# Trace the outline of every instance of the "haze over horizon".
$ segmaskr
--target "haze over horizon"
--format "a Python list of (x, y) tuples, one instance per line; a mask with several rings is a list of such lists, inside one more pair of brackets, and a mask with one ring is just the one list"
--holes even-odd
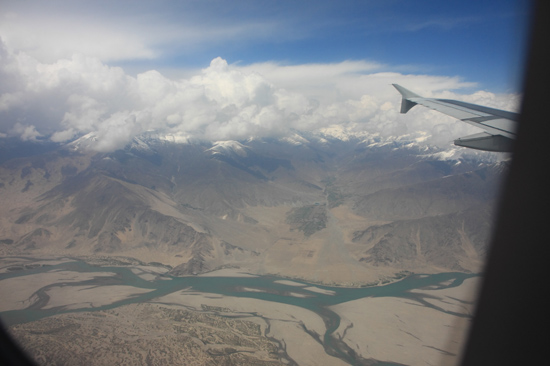
[(23, 140), (46, 139), (57, 142), (65, 142), (92, 131), (98, 138), (97, 151), (110, 151), (120, 148), (141, 133), (152, 130), (181, 137), (214, 140), (245, 139), (251, 137), (284, 136), (292, 129), (314, 131), (336, 125), (349, 131), (374, 134), (385, 140), (404, 136), (447, 148), (455, 137), (477, 132), (475, 128), (433, 112), (416, 109), (405, 115), (399, 115), (400, 98), (390, 84), (399, 83), (424, 96), (457, 99), (507, 110), (518, 110), (522, 59), (529, 5), (524, 1), (490, 1), (482, 2), (464, 1), (410, 3), (403, 1), (296, 2), (240, 1), (229, 4), (219, 1), (149, 2), (41, 2), (37, 1), (3, 2), (0, 13), (0, 137), (18, 137)]

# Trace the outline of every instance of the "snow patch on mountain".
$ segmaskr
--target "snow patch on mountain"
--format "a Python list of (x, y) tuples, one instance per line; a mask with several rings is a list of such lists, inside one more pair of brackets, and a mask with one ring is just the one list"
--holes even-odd
[(310, 141), (306, 139), (302, 136), (296, 133), (292, 134), (292, 135), (281, 138), (280, 141), (296, 146), (305, 145), (309, 144)]
[[(482, 162), (493, 163), (509, 159), (510, 154), (494, 153), (463, 148), (453, 145), (451, 140), (444, 146), (437, 146), (429, 143), (431, 134), (424, 132), (418, 132), (396, 136), (384, 136), (378, 133), (371, 133), (356, 129), (358, 126), (333, 125), (315, 132), (306, 132), (294, 130), (287, 135), (278, 139), (279, 143), (295, 146), (316, 146), (320, 148), (339, 142), (351, 143), (363, 149), (378, 149), (382, 148), (395, 150), (400, 149), (406, 150), (412, 154), (435, 160), (450, 161), (458, 161), (462, 159), (474, 160)], [(211, 142), (193, 139), (185, 135), (175, 134), (166, 134), (150, 131), (132, 139), (125, 149), (129, 151), (137, 151), (148, 154), (156, 150), (155, 145), (160, 143), (191, 144), (211, 143), (211, 147), (205, 151), (212, 154), (232, 155), (242, 157), (249, 157), (252, 148), (246, 143), (265, 140), (258, 137), (239, 142), (234, 140), (230, 140)], [(64, 146), (74, 151), (95, 150), (99, 138), (92, 132), (78, 138)]]
[(214, 153), (219, 153), (224, 154), (233, 153), (241, 157), (246, 157), (248, 154), (247, 147), (239, 142), (231, 140), (226, 141), (218, 141), (214, 142), (214, 146), (206, 151)]
[(98, 140), (98, 138), (96, 134), (92, 132), (90, 132), (65, 145), (65, 147), (74, 151), (78, 151), (87, 150), (93, 149)]
[(159, 140), (173, 143), (184, 144), (188, 144), (191, 142), (189, 136), (180, 134), (166, 134), (164, 135), (159, 135)]
[(347, 142), (357, 139), (366, 139), (373, 134), (366, 131), (362, 130), (355, 124), (351, 125), (347, 125), (333, 125), (323, 128), (319, 130), (319, 134), (325, 137)]
[(134, 137), (128, 147), (131, 150), (136, 150), (145, 152), (152, 151), (152, 150), (148, 143), (147, 143), (140, 138), (138, 137)]

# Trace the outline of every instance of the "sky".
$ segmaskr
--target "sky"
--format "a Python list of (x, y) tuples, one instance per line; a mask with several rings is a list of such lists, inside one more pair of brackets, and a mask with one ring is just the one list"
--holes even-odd
[(401, 136), (423, 137), (429, 143), (443, 146), (462, 134), (480, 132), (475, 128), (419, 107), (404, 115), (399, 114), (400, 95), (390, 85), (396, 82), (424, 96), (458, 99), (502, 109), (517, 110), (521, 99), (522, 62), (525, 53), (530, 2), (526, 0), (411, 0), (269, 1), (264, 0), (116, 1), (0, 1), (0, 137), (66, 142), (91, 132), (97, 137), (96, 150), (109, 151), (119, 148), (141, 133), (154, 130), (184, 139), (193, 138), (222, 140), (285, 135), (294, 130), (344, 129), (368, 133), (389, 139)]

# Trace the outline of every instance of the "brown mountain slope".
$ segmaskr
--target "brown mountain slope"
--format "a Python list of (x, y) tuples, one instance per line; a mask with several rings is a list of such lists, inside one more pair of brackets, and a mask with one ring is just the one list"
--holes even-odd
[(100, 255), (133, 257), (144, 262), (160, 262), (173, 267), (174, 275), (193, 274), (230, 266), (261, 274), (275, 274), (328, 283), (363, 284), (407, 270), (428, 272), (454, 270), (479, 271), (490, 229), (492, 203), (496, 195), (502, 167), (471, 162), (447, 162), (424, 158), (404, 149), (366, 148), (358, 141), (314, 141), (300, 145), (271, 140), (242, 142), (179, 144), (150, 139), (109, 154), (87, 153), (67, 147), (37, 156), (9, 160), (0, 166), (0, 195), (3, 211), (0, 221), (0, 251), (4, 254), (61, 255), (83, 256)]

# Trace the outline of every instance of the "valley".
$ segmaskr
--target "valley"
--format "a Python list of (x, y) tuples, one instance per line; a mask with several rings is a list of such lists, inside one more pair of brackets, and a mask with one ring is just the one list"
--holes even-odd
[(213, 143), (175, 143), (145, 135), (122, 150), (111, 153), (94, 153), (82, 147), (85, 142), (80, 140), (45, 154), (10, 160), (0, 167), (0, 199), (3, 209), (0, 225), (0, 254), (5, 255), (69, 255), (75, 257), (107, 255), (134, 258), (143, 262), (157, 262), (171, 267), (173, 275), (197, 274), (225, 267), (236, 267), (261, 275), (271, 274), (334, 285), (361, 285), (396, 275), (403, 271), (433, 273), (444, 271), (478, 272), (483, 261), (491, 223), (491, 214), (505, 163), (459, 160), (441, 160), (422, 151), (367, 144), (361, 140), (344, 141), (326, 136), (304, 136), (299, 144), (276, 140)]
[(293, 138), (211, 142), (200, 141), (177, 143), (150, 133), (136, 138), (126, 148), (110, 153), (97, 153), (87, 148), (90, 135), (37, 155), (10, 159), (0, 164), (0, 284), (3, 293), (0, 316), (11, 332), (42, 365), (56, 358), (67, 364), (78, 364), (96, 354), (98, 364), (126, 362), (138, 364), (248, 364), (252, 365), (421, 364), (456, 365), (475, 302), (475, 290), (486, 253), (494, 204), (507, 164), (486, 153), (475, 158), (445, 159), (435, 150), (409, 144), (378, 144), (375, 138), (298, 133)]

